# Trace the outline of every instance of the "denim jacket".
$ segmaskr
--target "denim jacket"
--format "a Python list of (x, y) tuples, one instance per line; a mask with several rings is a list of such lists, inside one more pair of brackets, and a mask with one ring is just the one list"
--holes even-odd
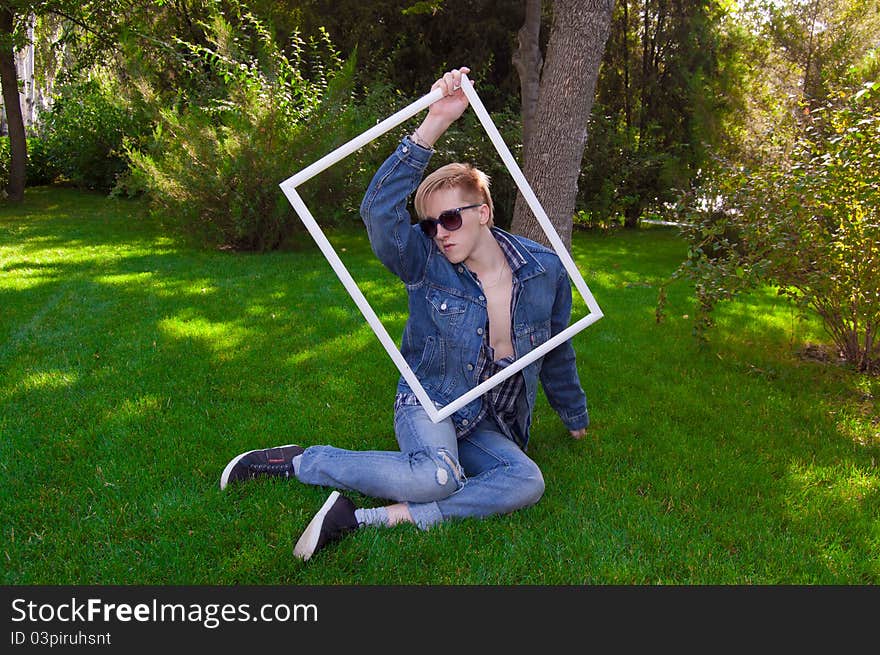
[[(408, 199), (420, 183), (433, 151), (416, 145), (407, 136), (378, 170), (366, 192), (360, 210), (373, 251), (384, 265), (404, 282), (408, 293), (409, 316), (402, 336), (401, 353), (431, 399), (442, 407), (478, 385), (476, 366), (487, 321), (487, 303), (477, 279), (463, 263), (453, 265), (417, 225), (413, 225), (407, 207)], [(511, 334), (515, 357), (522, 356), (569, 326), (572, 301), (570, 277), (555, 252), (535, 242), (492, 227), (496, 237), (506, 237), (526, 262), (513, 272), (521, 288), (511, 314)], [(588, 415), (585, 395), (580, 384), (573, 347), (568, 340), (522, 370), (526, 391), (517, 411), (516, 441), (526, 449), (539, 378), (549, 402), (570, 431), (588, 426)], [(451, 415), (457, 431), (464, 431), (479, 414), (482, 398), (478, 398)], [(398, 385), (398, 393), (412, 393), (402, 376)]]

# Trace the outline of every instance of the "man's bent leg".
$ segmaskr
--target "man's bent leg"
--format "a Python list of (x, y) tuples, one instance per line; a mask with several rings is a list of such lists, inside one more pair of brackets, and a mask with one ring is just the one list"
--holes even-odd
[(505, 514), (537, 503), (543, 494), (545, 486), (543, 477), (539, 468), (518, 446), (499, 431), (492, 420), (483, 421), (473, 433), (458, 442), (459, 459), (466, 475), (465, 485), (456, 493), (431, 503), (422, 504), (410, 503), (409, 508), (416, 524), (423, 529), (447, 518), (483, 517), (499, 514)]
[(429, 502), (454, 494), (461, 486), (463, 481), (462, 468), (458, 465), (457, 438), (450, 418), (435, 425), (420, 406), (401, 406), (395, 415), (395, 430), (401, 451), (355, 451), (326, 446), (313, 446), (306, 449), (299, 463), (296, 477), (304, 483), (357, 491), (370, 496), (398, 501)]

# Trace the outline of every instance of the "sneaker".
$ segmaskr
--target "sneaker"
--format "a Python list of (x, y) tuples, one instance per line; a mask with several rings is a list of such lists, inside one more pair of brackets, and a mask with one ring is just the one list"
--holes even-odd
[(358, 528), (358, 522), (355, 517), (355, 507), (352, 501), (335, 490), (330, 495), (323, 505), (310, 522), (294, 547), (293, 552), (296, 557), (307, 560), (316, 552), (329, 543), (340, 538), (346, 533)]
[(231, 482), (243, 481), (260, 477), (281, 477), (288, 478), (294, 475), (292, 459), (304, 452), (304, 448), (297, 445), (287, 445), (266, 449), (249, 451), (241, 454), (231, 460), (226, 466), (221, 476), (219, 488), (223, 489)]

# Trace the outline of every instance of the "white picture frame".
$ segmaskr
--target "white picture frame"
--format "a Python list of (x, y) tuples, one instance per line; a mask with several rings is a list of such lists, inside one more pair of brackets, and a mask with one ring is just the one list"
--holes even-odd
[(285, 180), (279, 185), (305, 226), (404, 378), (433, 422), (438, 423), (600, 319), (604, 315), (585, 281), (498, 131), (467, 76), (463, 75), (461, 81), (462, 88), (479, 120), (514, 180), (520, 192), (542, 227), (553, 249), (559, 257), (575, 287), (590, 311), (550, 339), (458, 398), (443, 406), (438, 406), (432, 401), (391, 337), (328, 240), (296, 189), (302, 184), (425, 109), (442, 97), (442, 91), (437, 89), (419, 99)]

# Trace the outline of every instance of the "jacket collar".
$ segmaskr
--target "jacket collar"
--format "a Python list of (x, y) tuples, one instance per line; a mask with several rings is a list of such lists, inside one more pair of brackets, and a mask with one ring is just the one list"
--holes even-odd
[(532, 249), (547, 250), (542, 245), (512, 234), (493, 226), (491, 231), (508, 260), (511, 269), (521, 282), (533, 277), (544, 274), (546, 270), (534, 255)]

